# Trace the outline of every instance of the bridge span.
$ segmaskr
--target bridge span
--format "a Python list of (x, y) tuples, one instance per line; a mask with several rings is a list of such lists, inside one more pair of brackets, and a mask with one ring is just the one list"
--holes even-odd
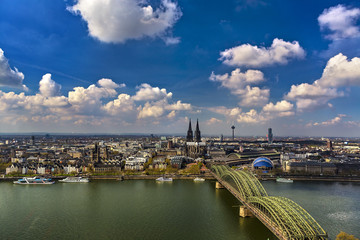
[(281, 240), (323, 240), (328, 239), (328, 235), (324, 230), (314, 219), (310, 214), (299, 205), (286, 197), (269, 196), (257, 178), (252, 173), (245, 171), (236, 171), (227, 166), (221, 165), (212, 165), (212, 173), (219, 183), (235, 196), (243, 205), (241, 210), (245, 216), (247, 211), (249, 211), (255, 216), (271, 231)]

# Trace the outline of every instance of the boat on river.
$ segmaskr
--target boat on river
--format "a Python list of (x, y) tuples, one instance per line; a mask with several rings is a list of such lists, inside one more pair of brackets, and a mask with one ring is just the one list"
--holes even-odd
[(155, 180), (158, 182), (171, 182), (174, 180), (171, 178), (164, 177), (160, 177)]
[(53, 184), (56, 182), (51, 180), (53, 179), (49, 178), (46, 178), (37, 176), (35, 177), (29, 178), (31, 177), (26, 177), (19, 179), (18, 180), (13, 182), (14, 184), (27, 185), (46, 185)]
[(206, 180), (203, 178), (197, 177), (192, 180), (196, 182), (202, 182)]
[(276, 182), (287, 183), (293, 183), (293, 180), (292, 179), (282, 178), (278, 177), (276, 180)]
[(88, 178), (78, 177), (67, 177), (67, 178), (60, 180), (59, 181), (59, 182), (68, 183), (88, 183), (89, 181), (89, 179)]

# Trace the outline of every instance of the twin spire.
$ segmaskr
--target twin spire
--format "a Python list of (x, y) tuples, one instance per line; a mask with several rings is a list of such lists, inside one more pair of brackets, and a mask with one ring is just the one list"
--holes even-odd
[(189, 121), (189, 127), (187, 133), (186, 141), (189, 142), (194, 142), (194, 139), (196, 143), (197, 142), (201, 142), (201, 133), (199, 127), (198, 119), (197, 118), (196, 128), (194, 133), (195, 135), (195, 140), (194, 138), (191, 124), (191, 118)]

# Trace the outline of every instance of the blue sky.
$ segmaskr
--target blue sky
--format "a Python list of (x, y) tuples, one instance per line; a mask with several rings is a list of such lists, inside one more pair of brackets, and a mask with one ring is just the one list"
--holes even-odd
[(189, 119), (199, 119), (202, 132), (209, 135), (231, 135), (231, 124), (236, 125), (236, 134), (240, 136), (265, 135), (267, 127), (272, 127), (275, 135), (288, 136), (357, 136), (360, 129), (359, 97), (360, 73), (360, 3), (356, 1), (269, 1), (246, 0), (212, 1), (168, 0), (147, 1), (127, 0), (81, 0), (77, 1), (51, 0), (1, 0), (0, 7), (0, 116), (2, 122), (0, 132), (135, 133), (185, 133)]

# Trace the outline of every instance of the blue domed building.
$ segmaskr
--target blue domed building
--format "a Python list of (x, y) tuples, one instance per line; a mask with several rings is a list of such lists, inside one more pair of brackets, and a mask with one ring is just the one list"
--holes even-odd
[(260, 157), (256, 158), (253, 162), (252, 167), (253, 165), (253, 169), (260, 169), (269, 170), (274, 168), (273, 162), (268, 158), (264, 157)]

